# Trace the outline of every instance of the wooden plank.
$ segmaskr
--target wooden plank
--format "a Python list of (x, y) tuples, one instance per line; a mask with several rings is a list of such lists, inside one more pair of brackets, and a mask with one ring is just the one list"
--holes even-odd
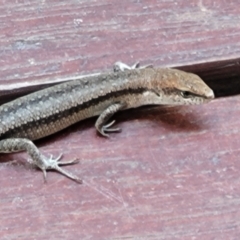
[(103, 0), (97, 1), (51, 1), (51, 3), (37, 1), (10, 3), (2, 0), (0, 8), (2, 25), (0, 35), (1, 53), (0, 77), (1, 83), (6, 85), (32, 82), (34, 83), (48, 79), (54, 79), (71, 76), (77, 73), (81, 74), (109, 69), (115, 61), (121, 60), (127, 63), (138, 61), (145, 63), (152, 63), (156, 66), (180, 66), (191, 65), (195, 63), (212, 62), (222, 60), (239, 58), (240, 51), (239, 32), (240, 9), (234, 0), (226, 1), (222, 0), (213, 2), (208, 0), (194, 2), (190, 4), (183, 0), (171, 1), (134, 1), (130, 3), (126, 0), (120, 2), (116, 0), (110, 1)]
[[(0, 174), (1, 187), (0, 192), (0, 239), (181, 239), (238, 239), (239, 231), (239, 130), (240, 98), (236, 97), (217, 99), (208, 104), (200, 106), (143, 108), (119, 113), (116, 117), (118, 124), (124, 130), (119, 134), (112, 134), (110, 139), (105, 139), (97, 135), (93, 126), (95, 119), (87, 120), (51, 137), (37, 142), (40, 149), (46, 155), (64, 153), (64, 159), (80, 158), (80, 164), (66, 168), (83, 177), (84, 182), (81, 186), (57, 174), (49, 172), (47, 184), (43, 184), (42, 173), (33, 169), (25, 160), (29, 157), (24, 153), (1, 155)], [(0, 73), (0, 88), (37, 84), (50, 80), (76, 75), (109, 70), (115, 61), (121, 60), (127, 63), (132, 63), (138, 60), (144, 64), (152, 63), (156, 66), (164, 66), (186, 68), (201, 75), (214, 89), (218, 96), (225, 96), (239, 93), (239, 82), (240, 34), (239, 26), (240, 14), (239, 4), (232, 0), (211, 1), (207, 0), (188, 2), (183, 0), (169, 1), (119, 1), (115, 0), (63, 1), (6, 1), (0, 0), (0, 52), (1, 56)]]
[(206, 105), (181, 107), (157, 108), (144, 108), (137, 110), (123, 112), (117, 116), (118, 124), (123, 130), (121, 134), (112, 134), (110, 139), (104, 139), (96, 136), (93, 126), (95, 120), (87, 121), (40, 143), (41, 149), (44, 153), (57, 155), (60, 151), (64, 151), (66, 160), (80, 156), (81, 164), (67, 168), (82, 177), (84, 182), (81, 186), (57, 174), (49, 173), (47, 184), (43, 184), (42, 172), (36, 172), (27, 165), (24, 160), (26, 156), (21, 154), (1, 156), (7, 162), (0, 165), (0, 175), (2, 188), (0, 190), (1, 202), (0, 206), (1, 218), (0, 236), (12, 239), (17, 236), (22, 239), (36, 238), (41, 239), (52, 236), (56, 239), (90, 239), (192, 239), (236, 239), (239, 232), (239, 220), (240, 216), (239, 199), (239, 184), (240, 180), (239, 167), (239, 122), (237, 117), (240, 113), (240, 97), (234, 97), (227, 99), (216, 100)]

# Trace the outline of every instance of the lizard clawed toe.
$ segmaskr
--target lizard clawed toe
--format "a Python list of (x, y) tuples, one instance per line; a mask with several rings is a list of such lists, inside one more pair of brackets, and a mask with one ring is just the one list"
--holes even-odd
[(115, 120), (113, 120), (113, 121), (103, 126), (102, 127), (100, 131), (101, 134), (106, 137), (110, 137), (108, 136), (110, 135), (105, 132), (119, 132), (122, 130), (119, 128), (110, 128), (115, 122)]

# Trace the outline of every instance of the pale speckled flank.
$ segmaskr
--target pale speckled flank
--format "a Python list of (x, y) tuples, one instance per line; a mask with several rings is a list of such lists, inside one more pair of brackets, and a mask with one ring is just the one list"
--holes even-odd
[[(55, 114), (49, 115), (36, 115), (35, 120), (29, 119), (28, 121), (22, 122), (22, 124), (9, 129), (2, 134), (1, 138), (18, 137), (22, 137), (34, 140), (41, 138), (50, 134), (61, 130), (81, 120), (94, 116), (99, 115), (109, 106), (111, 106), (109, 99), (114, 99), (114, 102), (120, 102), (124, 94), (125, 99), (134, 99), (139, 101), (145, 91), (146, 94), (146, 89), (128, 89), (127, 91), (125, 90), (107, 94), (107, 95), (93, 99), (81, 104), (73, 106), (70, 108), (63, 111), (56, 111)], [(127, 105), (123, 105), (127, 108)]]

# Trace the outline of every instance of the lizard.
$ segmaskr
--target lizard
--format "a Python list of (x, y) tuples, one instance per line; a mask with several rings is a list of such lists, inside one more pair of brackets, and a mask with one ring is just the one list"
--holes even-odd
[(0, 106), (0, 153), (9, 153), (13, 152), (26, 151), (30, 156), (34, 165), (43, 171), (44, 179), (46, 182), (47, 170), (54, 170), (77, 182), (83, 182), (80, 178), (62, 168), (61, 166), (78, 163), (78, 160), (60, 161), (62, 154), (55, 158), (43, 155), (33, 142), (34, 141), (45, 137), (55, 133), (75, 123), (88, 118), (98, 116), (95, 125), (98, 132), (104, 137), (108, 137), (110, 132), (119, 132), (120, 128), (111, 128), (116, 121), (108, 122), (111, 117), (118, 111), (132, 108), (136, 108), (145, 105), (178, 105), (199, 104), (207, 102), (215, 97), (212, 89), (206, 85), (200, 77), (194, 74), (175, 69), (167, 68), (139, 67), (139, 64), (130, 67), (122, 63), (116, 63), (115, 71), (83, 77), (76, 77), (71, 81), (66, 82), (43, 89), (21, 97)]

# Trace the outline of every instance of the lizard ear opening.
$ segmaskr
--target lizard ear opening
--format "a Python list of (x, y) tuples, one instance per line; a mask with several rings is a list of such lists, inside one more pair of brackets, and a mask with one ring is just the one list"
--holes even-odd
[(156, 92), (158, 91), (153, 91), (153, 93), (159, 97), (161, 97), (160, 93)]

